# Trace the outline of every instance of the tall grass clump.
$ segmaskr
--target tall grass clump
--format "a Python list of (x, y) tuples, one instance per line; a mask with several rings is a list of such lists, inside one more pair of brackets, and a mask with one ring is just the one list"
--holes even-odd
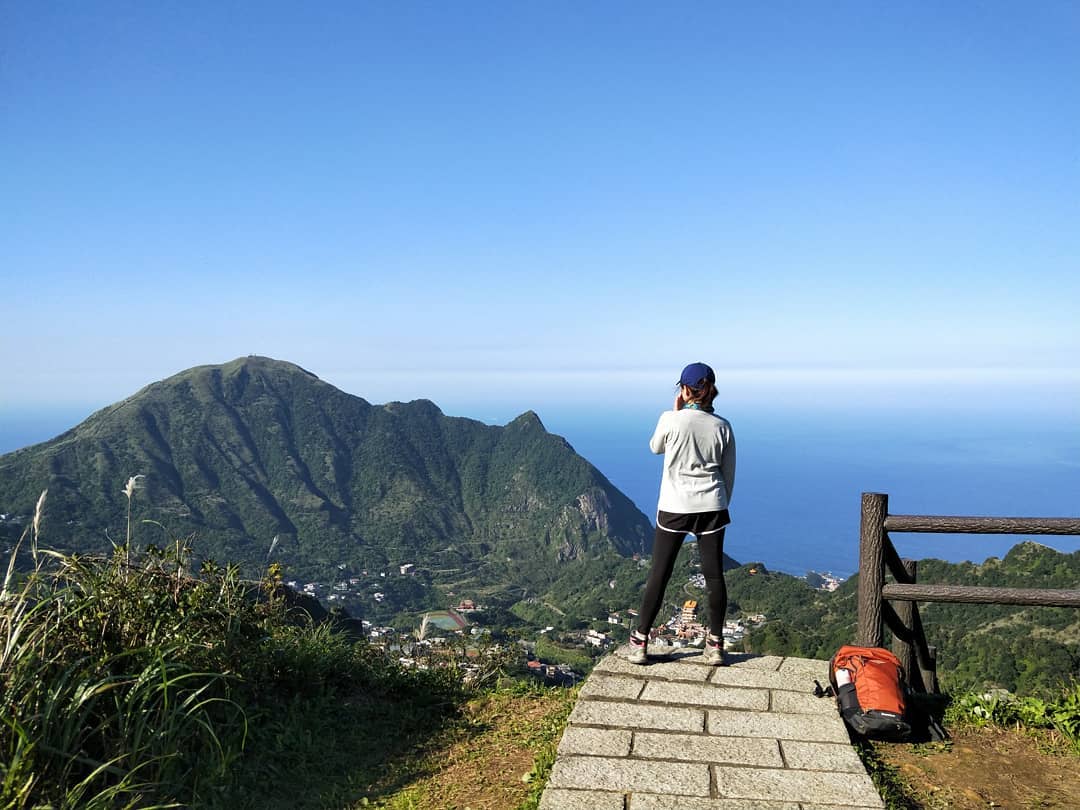
[[(180, 575), (182, 561), (162, 552), (150, 552), (133, 566), (126, 545), (109, 559), (91, 560), (39, 548), (41, 499), (33, 523), (10, 554), (0, 600), (0, 807), (166, 807), (193, 800), (203, 783), (223, 774), (244, 745), (245, 715), (230, 695), (238, 676), (229, 664), (237, 649), (256, 640), (258, 627), (233, 609), (242, 602), (243, 587), (234, 571), (221, 571), (203, 581)], [(15, 570), (20, 547), (31, 531), (33, 565), (28, 572)]]
[[(11, 552), (0, 592), (0, 808), (162, 808), (166, 807), (251, 808), (343, 806), (359, 796), (377, 796), (409, 771), (409, 753), (425, 746), (439, 727), (455, 717), (468, 692), (454, 666), (406, 670), (390, 654), (341, 632), (330, 622), (316, 623), (287, 597), (278, 567), (272, 564), (262, 582), (243, 581), (237, 568), (206, 562), (192, 575), (187, 544), (177, 539), (133, 553), (133, 532), (105, 558), (80, 557), (43, 549), (38, 545), (44, 492), (32, 523)], [(29, 539), (30, 554), (19, 556)]]

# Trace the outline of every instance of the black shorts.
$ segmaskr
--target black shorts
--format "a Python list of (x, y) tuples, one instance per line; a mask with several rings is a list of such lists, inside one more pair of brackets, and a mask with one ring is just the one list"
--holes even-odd
[(657, 529), (673, 533), (686, 534), (693, 534), (698, 538), (722, 531), (730, 522), (729, 509), (708, 512), (685, 514), (658, 511), (656, 521)]

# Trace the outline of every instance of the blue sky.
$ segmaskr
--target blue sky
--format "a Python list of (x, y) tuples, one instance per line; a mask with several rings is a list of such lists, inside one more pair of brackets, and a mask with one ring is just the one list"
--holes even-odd
[(495, 419), (547, 403), (593, 402), (599, 391), (664, 402), (683, 363), (704, 359), (719, 370), (726, 396), (743, 404), (860, 401), (942, 409), (1008, 400), (1018, 410), (1074, 412), (1080, 395), (1080, 6), (1073, 2), (875, 3), (37, 3), (0, 1), (0, 274), (6, 304), (0, 323), (0, 364), (5, 407), (104, 405), (182, 369), (254, 353), (290, 360), (373, 402), (428, 396), (451, 412)]

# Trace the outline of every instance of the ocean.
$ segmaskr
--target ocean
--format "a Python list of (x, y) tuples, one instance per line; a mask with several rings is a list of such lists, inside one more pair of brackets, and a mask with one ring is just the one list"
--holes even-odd
[[(725, 552), (740, 562), (762, 562), (769, 568), (801, 576), (810, 570), (847, 576), (857, 571), (861, 492), (888, 493), (891, 514), (912, 514), (1070, 517), (1080, 515), (1080, 421), (1060, 414), (1026, 422), (1006, 413), (920, 415), (877, 410), (870, 412), (819, 411), (728, 413), (736, 435), (738, 466)], [(658, 414), (635, 414), (633, 421), (610, 414), (553, 415), (544, 422), (550, 431), (563, 435), (649, 516), (654, 518), (661, 460), (646, 447)], [(919, 559), (932, 557), (954, 562), (1000, 557), (1023, 538), (1005, 535), (894, 534), (891, 538), (901, 556)], [(1032, 538), (1064, 552), (1080, 551), (1080, 536)]]
[[(734, 425), (738, 452), (738, 470), (725, 551), (739, 562), (762, 562), (770, 569), (800, 575), (812, 570), (847, 576), (857, 571), (860, 497), (865, 490), (889, 494), (891, 513), (1020, 516), (1080, 516), (1080, 416), (1059, 411), (1035, 417), (984, 408), (975, 412), (920, 412), (882, 408), (858, 409), (745, 408), (724, 412)], [(646, 446), (659, 413), (657, 409), (635, 405), (583, 408), (554, 405), (536, 409), (548, 430), (563, 436), (652, 519), (659, 483), (660, 461)], [(976, 562), (1005, 554), (1021, 537), (994, 535), (908, 535), (891, 538), (902, 556)], [(40, 409), (0, 412), (0, 453), (52, 438), (89, 416), (90, 409)], [(1034, 539), (1063, 551), (1080, 551), (1080, 537), (1042, 537)], [(475, 418), (502, 423), (513, 417), (500, 414), (496, 420), (478, 414)], [(454, 415), (470, 416), (469, 411), (457, 408)]]

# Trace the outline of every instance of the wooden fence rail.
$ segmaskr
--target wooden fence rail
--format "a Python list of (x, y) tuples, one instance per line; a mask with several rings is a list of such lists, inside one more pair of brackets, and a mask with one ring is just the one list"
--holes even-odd
[(1080, 590), (1030, 589), (993, 587), (902, 584), (887, 584), (882, 588), (883, 599), (893, 600), (983, 604), (991, 604), (1080, 608)]
[[(917, 584), (917, 562), (899, 557), (889, 537), (888, 531), (920, 533), (1080, 535), (1080, 518), (1039, 518), (888, 515), (888, 495), (880, 493), (863, 493), (861, 508), (860, 555), (858, 599), (858, 643), (868, 646), (883, 646), (885, 624), (893, 632), (893, 647), (917, 691), (938, 692), (936, 669), (936, 648), (927, 644), (917, 605), (919, 601), (985, 604), (1005, 604), (1080, 608), (1080, 590), (1031, 589)], [(890, 573), (896, 583), (886, 583), (886, 573)]]
[(926, 516), (914, 515), (886, 515), (884, 527), (886, 531), (922, 533), (995, 534), (1076, 535), (1080, 534), (1080, 518), (998, 517)]

